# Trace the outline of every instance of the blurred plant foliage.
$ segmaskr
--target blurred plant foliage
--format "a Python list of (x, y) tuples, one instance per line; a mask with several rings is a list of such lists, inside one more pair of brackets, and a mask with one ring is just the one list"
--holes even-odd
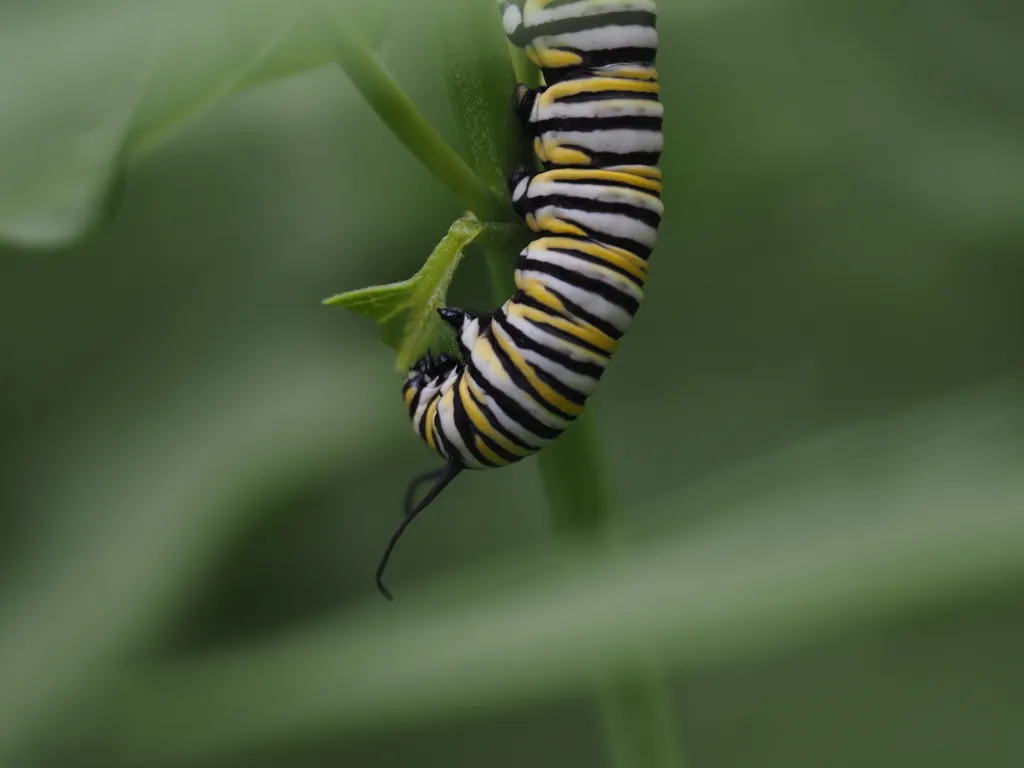
[[(240, 90), (333, 61), (336, 51), (323, 23), (323, 0), (191, 0), (135, 3), (122, 0), (91, 0), (87, 2), (6, 3), (0, 10), (0, 91), (5, 105), (0, 120), (0, 152), (4, 157), (0, 182), (0, 240), (24, 246), (53, 247), (74, 241), (114, 211), (125, 163), (158, 145), (163, 138)], [(391, 0), (329, 0), (370, 40), (381, 39), (392, 9)]]
[[(531, 465), (469, 478), (418, 533), (395, 573), (403, 599), (393, 607), (372, 603), (370, 575), (405, 480), (425, 463), (391, 383), (380, 385), (391, 357), (351, 322), (325, 329), (324, 315), (308, 313), (329, 286), (386, 284), (338, 301), (379, 322), (405, 362), (432, 331), (410, 327), (464, 277), (476, 297), (488, 281), (461, 246), (487, 250), (490, 212), (502, 207), (511, 136), (466, 126), (503, 119), (495, 95), (510, 76), (465, 36), (445, 37), (433, 4), (345, 0), (9, 0), (0, 6), (0, 342), (3, 355), (0, 436), (0, 765), (253, 765), (262, 749), (269, 764), (454, 764), (591, 766), (605, 758), (567, 699), (607, 684), (606, 670), (646, 666), (688, 674), (675, 719), (695, 765), (1020, 765), (1024, 568), (1022, 340), (1024, 263), (1024, 18), (1016, 4), (906, 0), (661, 3), (662, 79), (668, 113), (665, 226), (645, 309), (594, 404), (612, 461), (600, 475), (629, 501), (620, 519), (632, 534), (609, 563), (544, 556), (544, 497)], [(473, 200), (449, 194), (417, 165), (415, 140), (379, 130), (388, 117), (367, 94), (393, 74), (437, 142), (458, 147), (432, 171), (450, 191), (467, 181)], [(365, 85), (335, 77), (345, 38), (358, 40)], [(444, 225), (469, 207), (479, 215), (459, 221), (423, 266)], [(531, 708), (544, 722), (520, 729), (514, 712)], [(323, 10), (350, 18), (340, 38)]]

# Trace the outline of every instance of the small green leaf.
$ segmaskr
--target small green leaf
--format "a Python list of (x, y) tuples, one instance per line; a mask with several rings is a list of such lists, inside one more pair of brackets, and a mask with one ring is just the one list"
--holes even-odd
[(399, 371), (407, 371), (424, 351), (431, 348), (438, 350), (452, 347), (447, 330), (439, 318), (436, 310), (444, 305), (448, 289), (466, 248), (489, 228), (470, 214), (455, 222), (416, 275), (405, 281), (348, 292), (327, 299), (324, 304), (340, 306), (379, 323), (382, 341), (398, 352), (396, 366)]
[(381, 286), (375, 286), (338, 295), (325, 300), (323, 304), (342, 306), (358, 314), (378, 322), (384, 322), (391, 319), (396, 315), (406, 310), (421, 276), (418, 274), (408, 280)]
[(357, 314), (375, 321), (380, 327), (381, 340), (389, 347), (397, 351), (401, 345), (406, 325), (406, 321), (416, 287), (420, 280), (420, 273), (405, 281), (362, 289), (341, 294), (325, 300), (324, 304), (341, 306)]

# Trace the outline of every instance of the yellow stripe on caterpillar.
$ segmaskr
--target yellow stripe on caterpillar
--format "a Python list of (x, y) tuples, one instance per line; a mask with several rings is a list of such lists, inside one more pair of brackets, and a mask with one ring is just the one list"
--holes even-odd
[(659, 167), (645, 166), (635, 165), (637, 166), (616, 166), (607, 170), (611, 170), (645, 178), (655, 179), (660, 181), (662, 178), (662, 173)]
[(589, 155), (579, 149), (563, 147), (559, 142), (549, 138), (542, 139), (536, 138), (534, 144), (534, 151), (541, 162), (560, 165), (590, 165), (592, 161)]
[(662, 190), (662, 185), (660, 181), (635, 174), (615, 170), (595, 169), (560, 168), (546, 171), (539, 177), (546, 181), (576, 181), (611, 182), (625, 184), (641, 191), (654, 191), (660, 194)]
[(576, 225), (570, 223), (551, 215), (546, 215), (538, 217), (531, 213), (526, 215), (526, 222), (530, 229), (537, 232), (551, 232), (552, 234), (573, 235), (580, 237), (586, 237), (586, 232)]
[(508, 308), (508, 315), (537, 323), (542, 323), (550, 325), (571, 335), (610, 355), (615, 353), (618, 342), (592, 326), (579, 324), (561, 317), (555, 316), (536, 308), (512, 303)]
[(538, 394), (549, 405), (568, 415), (578, 415), (583, 412), (583, 407), (568, 400), (539, 378), (535, 370), (525, 358), (500, 326), (493, 326), (494, 336), (501, 348)]
[(535, 278), (523, 278), (520, 271), (516, 270), (514, 276), (515, 286), (525, 294), (539, 303), (552, 310), (561, 314), (566, 314), (565, 308), (562, 302), (555, 296), (550, 291), (545, 285)]
[(550, 86), (539, 96), (539, 102), (541, 106), (550, 106), (560, 98), (577, 95), (587, 92), (621, 91), (630, 92), (659, 94), (660, 86), (657, 81), (623, 79), (611, 77), (595, 77), (578, 80), (569, 80), (560, 82)]
[(504, 466), (510, 463), (509, 461), (500, 457), (490, 449), (479, 435), (474, 435), (475, 446), (479, 453), (485, 457), (488, 461), (497, 466)]
[(462, 403), (469, 417), (477, 431), (485, 435), (506, 451), (517, 456), (527, 456), (532, 452), (516, 445), (510, 441), (494, 428), (479, 406), (473, 394), (468, 375), (462, 375), (459, 385), (459, 395)]
[(440, 398), (435, 397), (429, 405), (424, 416), (425, 424), (424, 432), (426, 437), (426, 441), (431, 449), (436, 450), (437, 446), (436, 440), (434, 434), (434, 428), (435, 418)]
[(602, 260), (623, 269), (642, 283), (646, 281), (648, 266), (646, 261), (624, 249), (601, 244), (594, 241), (555, 237), (546, 237), (535, 240), (533, 245), (541, 248), (552, 249), (575, 250)]
[(652, 67), (623, 67), (611, 70), (608, 74), (621, 78), (641, 80), (647, 80), (658, 81), (658, 76), (657, 68)]
[(537, 49), (535, 46), (536, 56), (536, 62), (542, 69), (547, 68), (551, 68), (558, 69), (581, 65), (583, 61), (581, 56), (570, 51), (553, 48), (543, 48)]

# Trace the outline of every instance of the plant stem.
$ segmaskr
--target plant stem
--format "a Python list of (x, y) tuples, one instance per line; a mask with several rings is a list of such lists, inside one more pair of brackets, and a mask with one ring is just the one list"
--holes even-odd
[[(496, 88), (511, 89), (512, 76), (533, 88), (541, 83), (541, 74), (520, 49), (512, 48), (511, 65), (507, 52), (510, 48), (498, 28), (497, 7), (472, 0), (445, 0), (448, 35), (446, 42), (447, 77), (454, 107), (467, 144), (491, 148), (485, 152), (471, 153), (475, 171), (487, 179), (521, 162), (519, 142), (501, 141), (508, 129), (510, 93), (493, 93)], [(614, 566), (612, 523), (615, 506), (592, 409), (587, 410), (553, 443), (540, 452), (537, 458), (554, 532), (571, 553)], [(610, 755), (610, 764), (616, 768), (677, 768), (682, 764), (667, 697), (655, 664), (649, 662), (645, 648), (637, 647), (625, 668), (595, 670), (599, 705)], [(487, 259), (495, 305), (514, 295), (512, 246), (481, 243)], [(466, 39), (474, 40), (474, 48), (466, 50)]]
[(538, 88), (542, 83), (542, 79), (540, 71), (530, 60), (524, 50), (509, 44), (515, 75), (518, 83), (522, 83), (531, 88)]
[[(573, 555), (604, 558), (614, 568), (613, 525), (615, 507), (592, 410), (587, 410), (553, 443), (538, 453), (537, 459), (554, 531), (559, 539)], [(645, 650), (639, 647), (629, 669), (598, 670), (598, 704), (610, 755), (610, 764), (616, 768), (679, 768), (683, 762), (673, 723), (670, 702), (654, 662), (647, 658)], [(515, 290), (507, 260), (498, 251), (486, 250), (494, 302), (503, 303)]]
[(673, 723), (671, 705), (655, 665), (607, 678), (601, 686), (598, 701), (612, 765), (618, 768), (677, 768), (684, 764)]
[(334, 35), (338, 63), (358, 91), (388, 127), (411, 152), (482, 221), (497, 221), (509, 219), (508, 207), (499, 195), (485, 183), (426, 120), (387, 70), (376, 54), (336, 8), (325, 5), (332, 18), (331, 28)]

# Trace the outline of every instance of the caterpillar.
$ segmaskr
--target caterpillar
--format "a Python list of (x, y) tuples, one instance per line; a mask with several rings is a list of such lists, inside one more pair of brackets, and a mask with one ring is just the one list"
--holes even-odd
[[(406, 493), (404, 518), (389, 543), (376, 574), (377, 588), (390, 600), (382, 579), (393, 549), (409, 524), (464, 470), (506, 466), (536, 452), (557, 438), (583, 411), (638, 310), (663, 213), (661, 162), (663, 110), (655, 61), (658, 45), (654, 0), (508, 0), (498, 3), (506, 36), (541, 69), (546, 86), (532, 90), (520, 83), (511, 100), (542, 169), (535, 174), (522, 166), (508, 179), (513, 207), (537, 237), (517, 258), (514, 295), (494, 312), (485, 316), (450, 307), (438, 311), (457, 337), (460, 359), (427, 353), (410, 370), (403, 384), (403, 399), (417, 434), (446, 461), (445, 467), (414, 479)], [(419, 504), (413, 505), (416, 491), (426, 481), (434, 484)]]

